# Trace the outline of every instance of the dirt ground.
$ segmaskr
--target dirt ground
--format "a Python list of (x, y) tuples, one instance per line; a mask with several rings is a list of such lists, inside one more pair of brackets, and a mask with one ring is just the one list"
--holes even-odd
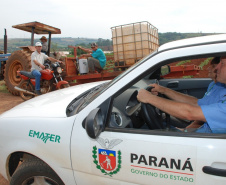
[[(18, 96), (14, 96), (9, 93), (3, 92), (0, 91), (0, 114), (1, 114), (6, 111), (10, 109), (23, 102), (23, 100)], [(2, 177), (1, 173), (0, 175), (0, 185), (9, 185), (8, 181)]]
[(4, 93), (0, 92), (0, 114), (1, 114), (6, 111), (10, 109), (23, 102), (25, 102), (20, 98), (22, 97), (16, 96), (14, 96), (9, 93)]

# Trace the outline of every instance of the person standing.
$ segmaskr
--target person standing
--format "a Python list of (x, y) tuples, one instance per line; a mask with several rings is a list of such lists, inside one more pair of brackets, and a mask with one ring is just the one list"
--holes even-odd
[(78, 46), (78, 48), (90, 54), (82, 54), (81, 57), (88, 57), (88, 62), (89, 72), (91, 73), (95, 73), (96, 70), (97, 72), (101, 73), (106, 64), (106, 57), (103, 51), (99, 48), (98, 49), (98, 45), (96, 43), (92, 43), (91, 46), (92, 50), (84, 48), (83, 48), (80, 46)]
[(47, 38), (44, 36), (42, 36), (40, 40), (42, 44), (42, 48), (41, 52), (42, 52), (46, 54), (48, 53), (48, 49)]
[(31, 58), (31, 72), (34, 77), (35, 75), (35, 92), (37, 95), (41, 95), (40, 86), (41, 73), (39, 72), (44, 69), (45, 69), (44, 62), (44, 61), (48, 59), (53, 62), (57, 62), (62, 63), (62, 62), (58, 60), (51, 57), (49, 57), (45, 54), (41, 52), (42, 48), (42, 44), (39, 42), (38, 41), (35, 45), (36, 51), (32, 53)]

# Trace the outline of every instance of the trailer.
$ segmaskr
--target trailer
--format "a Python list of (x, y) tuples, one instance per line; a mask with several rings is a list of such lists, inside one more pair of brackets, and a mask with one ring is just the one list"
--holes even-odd
[(98, 81), (109, 80), (113, 79), (117, 76), (123, 72), (120, 70), (115, 70), (114, 64), (113, 63), (113, 67), (107, 67), (100, 73), (89, 73), (88, 69), (88, 65), (87, 63), (83, 64), (86, 65), (86, 70), (82, 69), (81, 68), (81, 60), (87, 60), (83, 58), (79, 58), (77, 55), (77, 47), (73, 46), (68, 46), (69, 48), (73, 48), (74, 50), (74, 57), (65, 57), (64, 63), (65, 61), (65, 68), (66, 74), (63, 79), (70, 82), (70, 85), (75, 85), (92, 82)]
[(102, 73), (91, 74), (87, 73), (79, 73), (79, 59), (77, 56), (77, 47), (69, 46), (69, 47), (74, 49), (74, 57), (65, 57), (66, 73), (65, 80), (71, 81), (76, 80), (74, 85), (91, 82), (105, 80), (113, 79), (131, 66), (142, 58), (148, 55), (156, 50), (159, 46), (158, 29), (146, 21), (142, 21), (144, 22), (140, 22), (111, 27), (113, 44), (114, 61), (113, 63), (114, 67), (111, 69), (106, 68)]

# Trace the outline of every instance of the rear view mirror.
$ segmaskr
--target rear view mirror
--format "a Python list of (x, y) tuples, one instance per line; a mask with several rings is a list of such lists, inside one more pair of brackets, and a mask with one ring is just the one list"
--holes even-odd
[(86, 131), (90, 138), (91, 137), (93, 139), (97, 138), (100, 134), (102, 132), (103, 126), (103, 120), (101, 112), (101, 109), (99, 108), (95, 108), (97, 109), (92, 110), (88, 115), (85, 121), (85, 127)]

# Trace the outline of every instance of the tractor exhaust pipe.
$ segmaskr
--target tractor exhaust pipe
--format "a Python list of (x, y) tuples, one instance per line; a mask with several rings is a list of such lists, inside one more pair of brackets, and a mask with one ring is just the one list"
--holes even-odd
[(37, 96), (35, 93), (22, 89), (16, 86), (13, 88), (18, 91), (26, 93), (32, 95)]
[(5, 28), (4, 42), (4, 54), (7, 54), (7, 32)]

